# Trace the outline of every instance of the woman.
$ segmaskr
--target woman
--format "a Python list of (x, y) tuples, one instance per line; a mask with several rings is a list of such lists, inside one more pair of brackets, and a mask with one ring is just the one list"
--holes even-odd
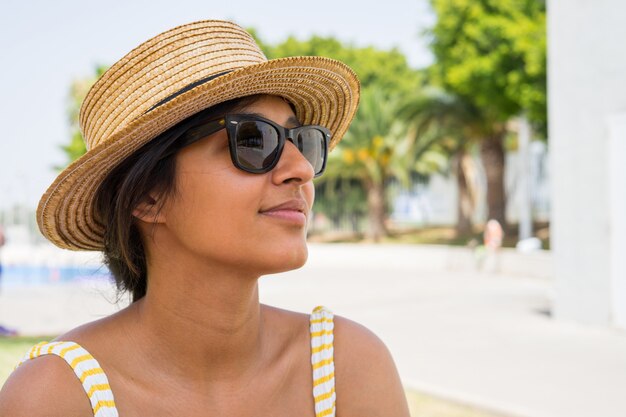
[(298, 268), (307, 261), (306, 227), (314, 197), (313, 178), (323, 173), (327, 153), (344, 134), (357, 108), (359, 86), (355, 74), (342, 63), (322, 57), (296, 57), (267, 61), (249, 34), (231, 22), (203, 21), (174, 28), (140, 45), (111, 67), (91, 89), (81, 108), (80, 120), (89, 151), (59, 175), (40, 202), (37, 215), (41, 232), (57, 246), (73, 249), (102, 250), (119, 288), (131, 292), (134, 303), (118, 313), (70, 331), (53, 342), (35, 346), (17, 368), (0, 392), (0, 416), (274, 416), (408, 416), (407, 405), (393, 361), (383, 343), (366, 329), (321, 307), (308, 316), (259, 304), (257, 280), (262, 275)]

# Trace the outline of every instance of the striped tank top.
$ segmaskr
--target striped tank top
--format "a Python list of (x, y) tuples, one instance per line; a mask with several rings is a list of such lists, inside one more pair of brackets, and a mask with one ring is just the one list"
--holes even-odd
[[(95, 358), (75, 342), (63, 341), (55, 342), (42, 342), (33, 347), (23, 358), (16, 367), (29, 360), (44, 355), (52, 354), (60, 357), (68, 363), (81, 383), (90, 401), (94, 417), (119, 417), (113, 394), (106, 375)], [(332, 312), (322, 306), (317, 306), (310, 316), (310, 326), (311, 360), (313, 379), (313, 393), (316, 417), (335, 417), (335, 410), (336, 396), (335, 392), (333, 335), (334, 325)]]

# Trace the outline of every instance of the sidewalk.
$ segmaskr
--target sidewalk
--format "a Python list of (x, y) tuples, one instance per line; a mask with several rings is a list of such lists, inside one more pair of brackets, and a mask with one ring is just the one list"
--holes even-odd
[[(404, 383), (407, 387), (521, 417), (623, 417), (626, 413), (626, 332), (553, 321), (549, 316), (552, 285), (545, 272), (545, 260), (503, 259), (509, 266), (516, 261), (526, 266), (525, 276), (513, 276), (507, 265), (502, 265), (507, 274), (489, 274), (472, 271), (470, 254), (459, 250), (415, 246), (311, 245), (309, 262), (301, 270), (261, 278), (260, 289), (262, 302), (307, 313), (318, 304), (326, 305), (336, 313), (366, 325), (383, 339), (394, 356)], [(114, 298), (110, 290), (92, 285), (33, 289), (7, 288), (0, 296), (0, 322), (25, 332), (58, 331), (115, 311), (116, 307), (107, 301)], [(534, 264), (540, 267), (538, 273), (527, 265)]]

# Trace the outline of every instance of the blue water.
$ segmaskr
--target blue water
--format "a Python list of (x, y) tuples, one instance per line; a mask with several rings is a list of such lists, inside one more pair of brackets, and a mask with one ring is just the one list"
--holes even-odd
[(20, 286), (60, 284), (84, 281), (106, 281), (110, 280), (110, 272), (105, 266), (93, 267), (78, 267), (74, 266), (68, 267), (52, 267), (25, 265), (2, 265), (1, 276), (2, 286)]

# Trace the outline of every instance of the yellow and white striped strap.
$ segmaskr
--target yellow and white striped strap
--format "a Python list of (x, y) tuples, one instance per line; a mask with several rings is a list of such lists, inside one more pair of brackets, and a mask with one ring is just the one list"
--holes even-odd
[(313, 311), (310, 317), (311, 347), (312, 354), (311, 359), (313, 374), (313, 394), (315, 402), (315, 409), (316, 417), (335, 417), (335, 405), (336, 401), (333, 357), (334, 353), (333, 344), (333, 313), (329, 310), (322, 306), (318, 306)]
[(56, 355), (62, 358), (70, 365), (81, 382), (85, 391), (88, 396), (92, 406), (93, 412), (95, 417), (118, 417), (118, 413), (114, 402), (113, 394), (110, 388), (108, 380), (102, 369), (96, 359), (83, 348), (75, 342), (65, 342), (42, 342), (33, 347), (22, 359), (16, 367), (29, 360), (43, 355), (52, 354)]

